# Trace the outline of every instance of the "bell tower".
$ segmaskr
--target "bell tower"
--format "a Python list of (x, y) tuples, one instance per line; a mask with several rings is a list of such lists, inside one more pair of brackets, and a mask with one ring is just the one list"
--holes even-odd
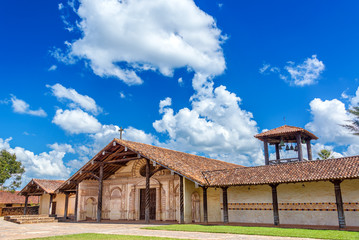
[[(286, 125), (255, 135), (255, 137), (264, 142), (265, 165), (270, 165), (290, 162), (303, 161), (308, 161), (312, 160), (311, 140), (317, 140), (318, 138), (312, 133), (302, 128), (291, 126)], [(298, 157), (292, 158), (281, 159), (280, 154), (280, 150), (284, 148), (287, 151), (294, 151), (298, 153)], [(269, 160), (269, 145), (275, 145), (276, 159), (274, 160)], [(306, 144), (307, 146), (308, 159), (304, 159), (303, 156), (302, 144)]]

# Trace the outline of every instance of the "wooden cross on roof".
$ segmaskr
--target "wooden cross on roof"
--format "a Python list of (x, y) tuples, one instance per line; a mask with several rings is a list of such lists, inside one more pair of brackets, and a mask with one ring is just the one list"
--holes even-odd
[(122, 139), (122, 134), (124, 130), (121, 126), (119, 130), (118, 130), (120, 133), (120, 139)]

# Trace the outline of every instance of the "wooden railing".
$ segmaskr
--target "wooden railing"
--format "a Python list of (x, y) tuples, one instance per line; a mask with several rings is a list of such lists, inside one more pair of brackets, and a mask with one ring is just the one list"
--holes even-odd
[[(284, 163), (297, 162), (299, 161), (299, 158), (285, 158), (287, 159), (282, 159), (270, 160), (269, 163), (271, 165)], [(308, 160), (303, 158), (303, 161), (308, 161)]]

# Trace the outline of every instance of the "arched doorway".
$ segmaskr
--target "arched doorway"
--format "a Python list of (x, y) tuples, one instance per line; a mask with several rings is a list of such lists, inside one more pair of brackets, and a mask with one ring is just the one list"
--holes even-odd
[(110, 211), (111, 209), (110, 215), (110, 219), (112, 220), (116, 220), (121, 219), (121, 201), (122, 193), (121, 189), (117, 187), (118, 188), (114, 188), (111, 192), (110, 199)]
[(194, 192), (192, 195), (191, 199), (192, 203), (192, 222), (200, 222), (200, 197), (198, 193), (199, 192)]
[(91, 220), (94, 220), (96, 217), (96, 201), (95, 199), (91, 197), (92, 198), (88, 198), (85, 203), (86, 217), (86, 221), (87, 219)]

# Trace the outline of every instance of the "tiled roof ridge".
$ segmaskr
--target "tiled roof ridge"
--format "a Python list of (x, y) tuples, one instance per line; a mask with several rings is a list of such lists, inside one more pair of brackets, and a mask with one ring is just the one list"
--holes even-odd
[(225, 169), (213, 170), (202, 171), (203, 174), (221, 171), (232, 170), (239, 169), (243, 169), (264, 168), (270, 166), (278, 166), (289, 165), (293, 164), (293, 165), (297, 164), (298, 165), (303, 164), (307, 164), (317, 162), (327, 162), (332, 161), (349, 160), (354, 158), (359, 158), (359, 155), (353, 155), (355, 156), (342, 157), (338, 158), (324, 159), (325, 160), (319, 159), (314, 160), (299, 162), (291, 162), (278, 164), (272, 165), (263, 165), (247, 167), (242, 167)]
[[(183, 152), (176, 150), (171, 149), (163, 147), (161, 147), (149, 144), (143, 143), (127, 140), (115, 138), (114, 140), (119, 141), (123, 141), (133, 143), (146, 145), (152, 147), (163, 149), (168, 151), (177, 152), (177, 153), (189, 155), (205, 159), (210, 160), (212, 160), (235, 165), (239, 167), (246, 167), (238, 164), (232, 163), (217, 159), (205, 157), (194, 154)], [(132, 148), (131, 150), (133, 150)]]
[[(63, 183), (61, 185), (66, 181), (64, 180), (59, 180), (45, 179), (41, 179), (33, 178), (32, 180), (37, 184), (45, 191), (49, 193), (50, 191), (51, 193), (51, 190), (45, 187), (41, 182), (41, 181), (52, 182), (57, 182), (61, 183), (59, 182)], [(58, 189), (56, 188), (54, 191), (55, 191)]]

